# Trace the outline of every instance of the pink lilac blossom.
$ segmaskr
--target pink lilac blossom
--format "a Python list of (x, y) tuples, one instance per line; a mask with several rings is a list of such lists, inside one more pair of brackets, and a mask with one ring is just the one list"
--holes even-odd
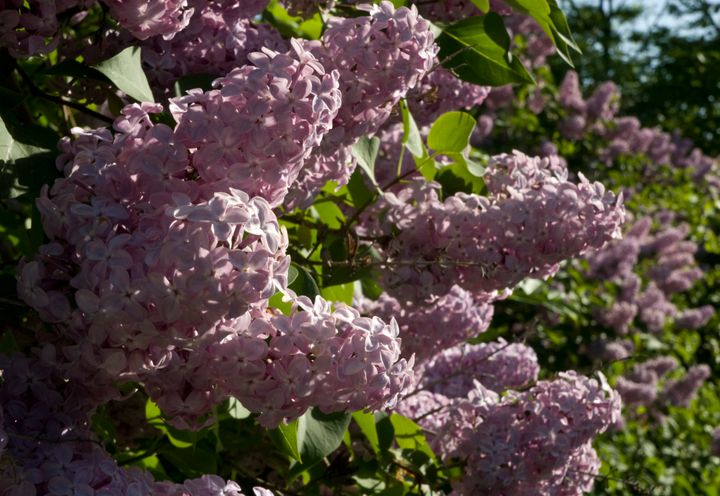
[(657, 128), (644, 128), (636, 117), (628, 116), (617, 116), (620, 102), (620, 93), (615, 84), (609, 81), (601, 84), (585, 102), (581, 93), (578, 76), (574, 71), (568, 71), (559, 87), (558, 102), (565, 113), (557, 126), (564, 137), (571, 140), (581, 140), (594, 135), (608, 142), (600, 152), (600, 159), (609, 166), (618, 158), (625, 155), (645, 155), (648, 165), (645, 170), (646, 176), (650, 178), (655, 174), (659, 166), (666, 165), (677, 168), (693, 170), (693, 180), (698, 181), (705, 178), (710, 182), (715, 180), (713, 173), (718, 160), (704, 155), (701, 150), (694, 147), (691, 141), (676, 134), (669, 134)]
[(652, 281), (645, 290), (638, 295), (637, 302), (639, 309), (639, 318), (651, 333), (659, 333), (664, 327), (667, 320), (676, 316), (678, 311), (675, 305), (669, 300), (660, 288)]
[[(470, 399), (457, 399), (445, 429), (436, 436), (436, 442), (451, 441), (446, 456), (457, 457), (465, 461), (465, 476), (453, 485), (459, 496), (491, 493), (524, 495), (547, 494), (581, 494), (592, 486), (592, 476), (600, 468), (590, 444), (595, 436), (604, 431), (620, 417), (620, 396), (610, 388), (602, 374), (595, 380), (566, 371), (553, 381), (541, 381), (526, 392), (512, 392), (501, 398), (478, 385)], [(580, 468), (590, 470), (589, 475), (576, 473)]]
[[(402, 142), (404, 132), (403, 125), (400, 121), (396, 123), (387, 125), (376, 135), (380, 140), (380, 146), (375, 164), (375, 177), (377, 181), (381, 186), (385, 186), (395, 179), (399, 175), (405, 177), (409, 177), (419, 175), (419, 172), (412, 172), (416, 170), (416, 165), (411, 153), (406, 150), (403, 153), (402, 162), (398, 172), (398, 164), (402, 150), (405, 145)], [(420, 131), (421, 136), (426, 136), (429, 128), (421, 128)]]
[(676, 328), (683, 329), (695, 330), (700, 328), (707, 324), (714, 315), (715, 311), (714, 307), (710, 305), (706, 305), (698, 308), (688, 309), (680, 313), (678, 317), (676, 318), (675, 323)]
[(316, 194), (330, 181), (334, 181), (339, 186), (347, 184), (355, 167), (355, 162), (351, 152), (351, 147), (341, 146), (328, 154), (320, 153), (314, 153), (306, 159), (298, 177), (292, 184), (284, 201), (284, 205), (289, 211), (296, 208), (305, 209), (311, 206)]
[(305, 18), (309, 18), (319, 11), (326, 11), (332, 9), (336, 2), (336, 0), (282, 0), (282, 3), (290, 15)]
[(221, 319), (239, 317), (253, 305), (262, 303), (275, 292), (274, 285), (285, 286), (289, 261), (285, 254), (287, 239), (265, 199), (248, 197), (243, 191), (216, 192), (204, 200), (199, 183), (185, 180), (190, 168), (186, 149), (173, 138), (173, 130), (161, 124), (153, 125), (147, 112), (159, 111), (159, 107), (132, 105), (115, 121), (116, 137), (107, 130), (81, 133), (75, 141), (64, 140), (58, 164), (66, 176), (44, 191), (37, 204), (50, 242), (42, 247), (37, 258), (23, 263), (18, 280), (18, 294), (46, 320), (67, 326), (66, 337), (81, 349), (78, 361), (115, 377), (136, 375), (162, 366), (170, 348), (188, 344), (214, 328)]
[[(417, 7), (423, 17), (434, 21), (449, 22), (461, 20), (467, 17), (480, 15), (482, 13), (471, 0), (432, 0), (426, 1), (418, 2)], [(513, 11), (501, 0), (490, 0), (490, 10), (504, 16), (510, 15)]]
[(198, 3), (194, 14), (186, 28), (169, 40), (158, 36), (147, 39), (142, 48), (143, 63), (151, 80), (161, 91), (165, 91), (179, 77), (190, 74), (212, 75), (218, 77), (223, 76), (235, 68), (248, 64), (248, 54), (267, 48), (284, 53), (289, 47), (287, 43), (274, 28), (265, 24), (257, 24), (246, 18), (241, 2), (208, 2), (204, 5)]
[[(65, 496), (85, 494), (133, 494), (214, 496), (220, 494), (243, 496), (237, 483), (209, 475), (180, 484), (154, 481), (151, 475), (136, 468), (121, 467), (98, 443), (90, 427), (90, 418), (98, 405), (97, 398), (82, 385), (68, 380), (46, 358), (50, 355), (46, 349), (42, 354), (45, 358), (16, 355), (0, 358), (0, 366), (3, 376), (3, 384), (0, 388), (0, 416), (8, 420), (6, 426), (9, 436), (5, 439), (7, 448), (0, 473), (0, 492), (11, 495), (42, 494), (52, 496)], [(262, 488), (256, 488), (255, 495), (273, 494)]]
[(282, 421), (297, 418), (313, 405), (326, 413), (364, 409), (375, 410), (394, 406), (399, 396), (411, 384), (413, 359), (401, 359), (399, 330), (394, 320), (387, 324), (377, 317), (366, 318), (350, 307), (338, 303), (333, 310), (330, 304), (318, 296), (314, 303), (304, 297), (296, 298), (291, 316), (256, 312), (253, 317), (220, 326), (205, 342), (190, 352), (177, 350), (167, 366), (145, 382), (148, 392), (166, 414), (171, 415), (179, 427), (195, 427), (202, 424), (202, 416), (208, 414), (216, 403), (229, 396), (237, 398), (249, 410), (260, 414), (258, 420), (264, 427), (275, 427)]
[(408, 92), (407, 97), (408, 106), (418, 126), (430, 125), (443, 113), (454, 110), (468, 110), (483, 103), (490, 91), (489, 87), (481, 86), (461, 81), (448, 70), (443, 68), (437, 68), (426, 75), (417, 86)]
[(688, 407), (700, 388), (711, 375), (710, 367), (705, 364), (692, 366), (683, 377), (673, 380), (667, 382), (662, 393), (662, 399), (669, 404), (678, 407)]
[(647, 408), (649, 415), (661, 420), (665, 417), (663, 411), (668, 405), (679, 407), (688, 407), (702, 385), (710, 376), (710, 368), (704, 364), (696, 365), (688, 369), (683, 375), (673, 379), (667, 379), (667, 375), (678, 367), (678, 362), (673, 357), (665, 356), (649, 360), (635, 365), (630, 372), (618, 378), (616, 386), (622, 397), (624, 404), (629, 407), (643, 406)]
[(711, 445), (710, 450), (711, 454), (717, 457), (720, 457), (720, 428), (717, 428), (713, 431), (712, 436)]
[(341, 143), (350, 144), (362, 136), (374, 134), (387, 119), (396, 103), (426, 75), (433, 65), (437, 51), (429, 23), (419, 16), (415, 7), (395, 9), (389, 1), (371, 7), (368, 16), (330, 20), (330, 26), (323, 35), (322, 44), (310, 44), (310, 49), (327, 68), (339, 71), (342, 104), (328, 138), (332, 144)]
[(74, 9), (80, 9), (69, 22), (73, 25), (86, 14), (86, 10), (91, 8), (95, 4), (95, 0), (65, 0), (61, 1), (47, 0), (35, 0), (31, 2), (24, 2), (20, 0), (6, 0), (0, 4), (0, 48), (7, 48), (11, 56), (15, 58), (22, 58), (37, 55), (45, 55), (58, 48), (61, 38), (61, 23), (58, 16)]
[(454, 284), (474, 294), (488, 293), (512, 287), (526, 277), (545, 277), (553, 274), (561, 261), (601, 246), (619, 235), (619, 227), (625, 219), (621, 201), (599, 183), (590, 183), (583, 176), (578, 184), (567, 181), (567, 171), (558, 160), (551, 158), (531, 158), (516, 152), (512, 155), (502, 155), (491, 158), (485, 175), (490, 197), (459, 193), (440, 201), (433, 184), (416, 184), (397, 193), (388, 193), (376, 212), (368, 213), (377, 227), (367, 226), (367, 232), (379, 231), (379, 235), (388, 234), (391, 225), (399, 231), (382, 252), (388, 265), (381, 275), (382, 286), (395, 297), (405, 302), (418, 301), (447, 294)]
[[(687, 239), (690, 230), (686, 224), (672, 225), (673, 219), (661, 212), (653, 217), (647, 216), (639, 218), (627, 231), (623, 239), (614, 242), (588, 256), (589, 269), (588, 274), (593, 278), (614, 283), (617, 290), (609, 307), (595, 309), (595, 315), (599, 323), (623, 335), (627, 333), (637, 317), (650, 332), (659, 333), (669, 321), (675, 319), (678, 328), (702, 326), (714, 315), (714, 309), (709, 306), (681, 311), (670, 301), (674, 294), (688, 291), (704, 274), (695, 260), (697, 244)], [(662, 228), (653, 227), (653, 218)], [(650, 265), (644, 263), (648, 260), (653, 260)]]
[(474, 387), (474, 381), (480, 382), (485, 388), (500, 393), (508, 389), (520, 389), (536, 381), (539, 373), (539, 366), (535, 352), (532, 348), (522, 343), (509, 343), (503, 339), (493, 342), (474, 345), (464, 344), (447, 349), (434, 356), (417, 371), (420, 386), (450, 398), (464, 398)]
[(519, 56), (527, 65), (536, 68), (545, 64), (547, 57), (555, 53), (555, 45), (535, 19), (528, 15), (513, 14), (505, 16), (504, 21), (510, 36), (513, 41), (518, 34), (523, 38), (523, 43), (522, 50)]
[(293, 41), (291, 53), (283, 54), (264, 49), (249, 56), (250, 64), (232, 71), (227, 76), (216, 81), (218, 89), (203, 93), (198, 90), (190, 91), (188, 96), (172, 99), (170, 109), (178, 123), (175, 133), (178, 140), (194, 152), (193, 164), (202, 180), (215, 190), (234, 187), (254, 196), (263, 196), (273, 207), (281, 203), (290, 185), (298, 176), (305, 160), (333, 126), (333, 120), (341, 102), (337, 71), (327, 72), (317, 60), (297, 42)]
[(635, 347), (632, 341), (628, 339), (620, 340), (599, 339), (593, 342), (589, 351), (590, 356), (599, 360), (613, 362), (627, 359), (633, 354)]
[[(448, 419), (448, 411), (452, 406), (452, 400), (442, 394), (421, 390), (400, 400), (395, 411), (401, 415), (414, 420), (425, 429), (434, 432), (438, 431), (443, 428)], [(432, 434), (429, 439), (432, 443)]]
[(649, 406), (657, 399), (659, 382), (666, 374), (678, 367), (677, 361), (673, 357), (663, 356), (636, 364), (630, 372), (624, 376), (618, 378), (616, 388), (622, 397), (624, 405), (629, 406), (639, 406), (637, 405)]
[(144, 40), (152, 36), (162, 36), (169, 39), (187, 26), (194, 11), (187, 0), (102, 0), (108, 7), (113, 18), (117, 20), (119, 24), (133, 34), (137, 39)]
[(320, 41), (304, 41), (304, 46), (329, 70), (338, 71), (342, 102), (329, 132), (316, 152), (317, 158), (308, 161), (310, 166), (301, 172), (294, 197), (312, 198), (324, 183), (321, 174), (329, 168), (334, 172), (329, 179), (345, 183), (354, 169), (355, 163), (343, 160), (348, 153), (340, 151), (342, 157), (336, 156), (339, 150), (345, 150), (361, 137), (377, 133), (390, 116), (394, 107), (432, 68), (437, 50), (429, 23), (417, 14), (416, 6), (395, 8), (389, 1), (369, 7), (369, 15), (353, 18), (332, 18)]
[(454, 285), (448, 293), (435, 300), (412, 304), (401, 305), (398, 300), (385, 293), (376, 301), (364, 300), (359, 303), (359, 307), (365, 313), (387, 319), (395, 318), (398, 323), (402, 340), (402, 355), (408, 357), (415, 355), (416, 362), (424, 362), (438, 351), (455, 346), (487, 330), (493, 316), (492, 296), (476, 297), (459, 287)]

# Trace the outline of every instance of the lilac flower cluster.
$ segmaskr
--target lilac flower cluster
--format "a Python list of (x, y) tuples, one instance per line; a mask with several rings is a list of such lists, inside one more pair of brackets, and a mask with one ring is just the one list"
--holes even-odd
[(150, 38), (143, 44), (142, 55), (144, 65), (151, 79), (159, 89), (167, 89), (179, 77), (189, 74), (203, 74), (221, 77), (237, 67), (245, 65), (249, 54), (267, 48), (283, 53), (289, 48), (286, 42), (275, 29), (265, 24), (256, 24), (246, 17), (254, 15), (254, 9), (247, 10), (247, 2), (234, 2), (197, 2), (194, 14), (185, 28), (170, 39), (157, 36)]
[(703, 154), (690, 140), (664, 132), (656, 128), (643, 128), (637, 118), (630, 116), (618, 117), (620, 94), (616, 86), (610, 81), (601, 84), (586, 101), (582, 97), (577, 74), (573, 71), (569, 71), (559, 87), (558, 102), (567, 115), (558, 125), (561, 134), (568, 139), (577, 140), (584, 139), (588, 134), (598, 136), (608, 143), (601, 152), (601, 159), (609, 166), (617, 157), (625, 155), (645, 155), (651, 164), (646, 173), (651, 174), (661, 165), (668, 165), (673, 167), (692, 170), (696, 180), (706, 176), (714, 167), (716, 160)]
[(490, 87), (480, 86), (470, 83), (463, 82), (446, 69), (438, 68), (426, 75), (414, 89), (408, 92), (407, 99), (409, 108), (416, 122), (420, 126), (430, 125), (438, 117), (442, 114), (449, 111), (470, 109), (483, 103), (490, 91)]
[(24, 2), (20, 0), (6, 0), (0, 4), (0, 48), (7, 48), (11, 56), (18, 58), (46, 54), (56, 49), (59, 45), (61, 38), (59, 16), (77, 9), (70, 20), (70, 24), (74, 25), (86, 15), (86, 10), (95, 5), (95, 0), (35, 0), (31, 2)]
[[(0, 360), (4, 383), (0, 389), (0, 418), (4, 418), (6, 434), (2, 439), (2, 445), (6, 450), (0, 470), (0, 493), (11, 495), (42, 494), (52, 496), (96, 494), (178, 495), (211, 496), (219, 494), (242, 496), (243, 492), (235, 482), (208, 475), (182, 484), (167, 482), (155, 482), (149, 474), (138, 469), (120, 467), (112, 457), (101, 448), (90, 428), (90, 417), (98, 405), (94, 396), (81, 384), (66, 379), (52, 364), (54, 349), (48, 344), (38, 359), (19, 355)], [(271, 492), (263, 488), (255, 488), (255, 496), (271, 496)]]
[(472, 295), (458, 286), (454, 286), (447, 294), (431, 302), (425, 302), (415, 305), (401, 305), (399, 301), (384, 292), (377, 301), (365, 299), (358, 303), (360, 308), (365, 314), (376, 315), (385, 320), (396, 319), (399, 325), (403, 356), (415, 356), (416, 361), (424, 362), (439, 350), (447, 349), (462, 343), (474, 336), (487, 330), (493, 316), (493, 307), (490, 301), (485, 301)]
[(108, 6), (110, 13), (122, 27), (126, 29), (139, 39), (144, 40), (152, 36), (162, 36), (169, 39), (187, 26), (194, 11), (187, 0), (101, 0)]
[[(670, 300), (673, 295), (687, 291), (703, 276), (703, 272), (698, 266), (694, 256), (698, 245), (687, 239), (689, 232), (686, 224), (671, 225), (673, 218), (661, 213), (656, 216), (658, 221), (666, 221), (667, 227), (652, 229), (653, 218), (648, 216), (639, 218), (628, 230), (623, 239), (614, 242), (588, 256), (589, 269), (588, 274), (593, 278), (614, 283), (617, 287), (617, 293), (608, 309), (596, 309), (596, 316), (601, 324), (614, 330), (619, 335), (626, 335), (637, 317), (650, 332), (659, 333), (670, 319), (674, 319), (675, 328), (684, 329), (696, 329), (706, 324), (714, 314), (714, 309), (708, 305), (697, 308), (690, 308), (680, 312)], [(652, 264), (642, 263), (650, 259)], [(647, 281), (643, 288), (643, 280)]]
[(247, 409), (260, 414), (258, 421), (266, 427), (276, 427), (282, 420), (297, 418), (314, 405), (324, 412), (351, 411), (365, 408), (375, 410), (394, 406), (399, 394), (411, 383), (413, 360), (401, 359), (397, 324), (393, 321), (387, 324), (378, 318), (361, 317), (358, 311), (338, 303), (333, 310), (328, 302), (317, 296), (314, 303), (304, 297), (298, 297), (290, 316), (261, 312), (220, 326), (191, 352), (180, 350), (175, 351), (167, 366), (146, 380), (146, 390), (164, 412), (174, 418), (177, 425), (184, 428), (197, 426), (216, 403), (230, 396), (237, 398)]
[[(434, 21), (446, 22), (450, 22), (463, 19), (467, 17), (481, 15), (481, 11), (477, 7), (471, 0), (436, 0), (428, 1), (418, 2), (418, 8), (422, 16)], [(501, 0), (490, 0), (490, 10), (505, 16), (510, 15), (513, 11)]]
[(499, 493), (523, 495), (540, 494), (561, 494), (578, 495), (591, 490), (595, 476), (599, 469), (599, 461), (591, 445), (593, 438), (605, 430), (620, 417), (620, 396), (610, 388), (602, 375), (597, 380), (578, 375), (574, 372), (564, 372), (553, 381), (541, 381), (525, 392), (512, 392), (501, 398), (478, 383), (468, 399), (455, 400), (448, 420), (435, 439), (435, 445), (445, 446), (445, 456), (465, 459), (465, 476), (453, 486), (459, 495)]
[(369, 215), (378, 226), (367, 225), (368, 232), (387, 234), (393, 225), (399, 232), (382, 252), (388, 266), (380, 277), (384, 288), (403, 303), (446, 295), (454, 284), (477, 295), (512, 287), (527, 276), (544, 277), (553, 274), (562, 260), (582, 254), (592, 248), (599, 248), (619, 234), (619, 227), (625, 219), (621, 201), (599, 183), (590, 183), (583, 176), (578, 184), (567, 181), (567, 171), (557, 159), (532, 158), (516, 152), (512, 155), (501, 155), (491, 158), (485, 176), (490, 196), (484, 197), (460, 193), (440, 201), (432, 185), (416, 185), (386, 196), (385, 202)]
[(287, 193), (288, 188), (298, 175), (306, 158), (333, 126), (333, 120), (340, 105), (341, 96), (338, 90), (338, 73), (334, 71), (327, 73), (321, 64), (297, 42), (293, 40), (291, 53), (283, 54), (266, 49), (250, 55), (251, 64), (234, 70), (216, 82), (220, 88), (209, 92), (192, 91), (185, 97), (173, 99), (170, 109), (178, 123), (175, 133), (179, 141), (194, 151), (193, 162), (199, 176), (216, 190), (230, 186), (267, 199), (273, 207), (280, 204)]
[(326, 11), (332, 9), (336, 1), (334, 0), (284, 0), (281, 2), (290, 15), (297, 16), (304, 18), (309, 18), (319, 11)]
[[(318, 158), (310, 161), (300, 178), (298, 188), (302, 188), (298, 197), (311, 196), (320, 189), (329, 178), (344, 184), (354, 168), (338, 158), (338, 152), (344, 157), (349, 157), (349, 151), (338, 151), (350, 146), (360, 137), (375, 134), (390, 116), (393, 108), (427, 73), (432, 67), (437, 50), (429, 23), (420, 16), (414, 6), (395, 9), (390, 2), (384, 1), (369, 8), (369, 15), (353, 18), (332, 18), (320, 41), (306, 42), (305, 46), (327, 69), (338, 72), (342, 103), (332, 124), (332, 128), (317, 151)], [(333, 167), (329, 165), (333, 160), (340, 169), (333, 172), (332, 176), (322, 180), (324, 173)]]
[(539, 373), (539, 366), (535, 352), (532, 348), (522, 343), (509, 343), (503, 339), (496, 341), (474, 345), (466, 344), (452, 347), (435, 355), (425, 364), (415, 371), (419, 378), (419, 385), (449, 398), (464, 398), (475, 387), (473, 382), (478, 381), (487, 389), (500, 393), (508, 389), (520, 389), (536, 381)]
[(130, 377), (162, 366), (165, 347), (182, 346), (213, 328), (219, 320), (236, 317), (273, 295), (275, 280), (284, 286), (289, 260), (284, 254), (287, 240), (267, 202), (231, 188), (228, 193), (204, 191), (198, 182), (184, 180), (189, 172), (189, 156), (184, 146), (176, 141), (169, 126), (152, 124), (148, 112), (159, 111), (158, 105), (132, 105), (115, 121), (116, 136), (104, 129), (80, 134), (75, 141), (64, 139), (58, 165), (66, 174), (37, 200), (50, 243), (42, 246), (36, 259), (23, 264), (18, 282), (18, 294), (48, 322), (68, 323), (68, 337), (83, 348), (77, 359), (114, 376), (125, 375)]
[[(201, 139), (210, 129), (197, 127), (218, 114), (205, 114), (179, 98), (172, 103), (179, 116), (176, 130), (152, 122), (149, 113), (160, 111), (160, 105), (129, 105), (115, 123), (115, 136), (108, 129), (78, 133), (76, 140), (64, 139), (58, 165), (65, 174), (37, 202), (49, 240), (35, 259), (22, 264), (17, 293), (47, 321), (57, 323), (62, 332), (50, 338), (63, 353), (65, 374), (93, 388), (96, 395), (106, 401), (114, 390), (112, 381), (138, 381), (180, 428), (200, 427), (214, 405), (231, 395), (239, 399), (268, 426), (298, 416), (313, 405), (327, 412), (391, 406), (411, 378), (412, 361), (401, 360), (397, 324), (359, 317), (356, 311), (339, 305), (334, 311), (322, 298), (313, 304), (300, 298), (291, 317), (275, 316), (266, 310), (267, 299), (287, 284), (287, 237), (266, 200), (237, 189), (209, 171), (213, 154), (235, 152), (224, 147), (235, 138), (217, 127), (219, 142), (214, 145)], [(231, 114), (238, 116), (243, 104), (263, 108), (255, 89), (265, 86), (268, 72), (285, 73), (299, 62), (291, 57), (261, 55), (256, 65), (230, 74), (221, 89), (208, 94), (222, 100), (226, 90)], [(304, 80), (298, 71), (293, 71), (296, 97), (306, 97), (318, 80)], [(305, 106), (303, 101), (282, 108), (278, 103), (273, 121)], [(282, 90), (288, 79), (279, 76), (272, 93)], [(327, 108), (320, 102), (313, 103), (315, 110)], [(255, 153), (263, 153), (254, 137)], [(200, 98), (207, 94), (192, 93), (188, 98)], [(280, 152), (294, 150), (292, 142)], [(303, 64), (315, 63), (310, 55)]]
[[(644, 406), (650, 416), (662, 420), (664, 411), (669, 404), (678, 407), (688, 407), (700, 388), (710, 376), (710, 368), (704, 364), (692, 366), (683, 375), (673, 379), (667, 379), (667, 375), (678, 367), (678, 362), (672, 357), (664, 356), (637, 363), (629, 373), (618, 378), (616, 388), (622, 397), (624, 406), (633, 408)], [(636, 412), (632, 410), (628, 413), (633, 416)]]
[(713, 456), (720, 457), (720, 428), (716, 428), (712, 433), (712, 437), (710, 451)]

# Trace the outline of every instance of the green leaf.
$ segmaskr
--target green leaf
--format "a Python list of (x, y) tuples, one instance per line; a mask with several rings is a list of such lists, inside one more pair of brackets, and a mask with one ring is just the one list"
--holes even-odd
[(484, 182), (482, 178), (470, 173), (466, 164), (456, 162), (440, 170), (436, 178), (443, 188), (443, 195), (446, 197), (454, 194), (458, 192), (471, 193), (479, 194), (483, 192), (484, 186)]
[(138, 47), (129, 47), (116, 55), (98, 64), (95, 68), (113, 82), (118, 88), (131, 97), (141, 102), (154, 102), (154, 98), (146, 77), (142, 69), (141, 62), (141, 49)]
[(43, 74), (50, 75), (57, 75), (75, 77), (75, 78), (92, 79), (103, 81), (108, 81), (108, 77), (96, 69), (75, 60), (64, 60), (42, 71)]
[(313, 408), (298, 419), (298, 428), (297, 437), (302, 459), (306, 462), (320, 460), (336, 450), (340, 445), (351, 420), (351, 414), (342, 412), (330, 414), (324, 414), (318, 408)]
[(456, 164), (458, 164), (472, 176), (478, 178), (483, 178), (485, 171), (485, 166), (478, 161), (467, 157), (461, 153), (448, 153), (447, 156), (453, 159)]
[(509, 52), (510, 40), (501, 16), (492, 12), (486, 15), (466, 18), (447, 27), (437, 41), (440, 48), (439, 57), (444, 67), (450, 69), (461, 79), (475, 84), (500, 86), (511, 83), (531, 83), (535, 81), (520, 61)]
[(283, 301), (284, 296), (282, 292), (276, 292), (268, 301), (269, 307), (279, 310), (285, 315), (290, 315), (292, 308), (292, 303)]
[(319, 288), (313, 276), (304, 268), (296, 264), (292, 263), (291, 266), (295, 266), (298, 272), (297, 278), (288, 286), (297, 294), (306, 296), (314, 301), (315, 297), (320, 294)]
[(238, 399), (231, 396), (228, 400), (228, 408), (227, 412), (229, 416), (233, 418), (238, 420), (242, 420), (247, 418), (252, 414), (248, 409), (244, 407)]
[(490, 8), (490, 5), (489, 0), (471, 0), (474, 5), (484, 13), (488, 12)]
[(516, 10), (522, 13), (533, 17), (540, 26), (554, 43), (561, 58), (572, 67), (574, 67), (571, 56), (571, 50), (581, 54), (581, 52), (574, 40), (571, 33), (564, 14), (557, 4), (556, 0), (508, 0), (508, 4)]
[(437, 175), (438, 171), (436, 164), (433, 158), (429, 157), (425, 157), (424, 159), (416, 159), (416, 168), (427, 181), (433, 181), (436, 175)]
[(379, 412), (374, 414), (376, 421), (376, 427), (378, 435), (380, 449), (383, 453), (388, 451), (392, 445), (395, 433), (394, 427), (389, 416), (383, 412)]
[(428, 137), (428, 147), (436, 152), (441, 153), (463, 152), (468, 146), (470, 137), (476, 125), (476, 119), (471, 115), (465, 112), (459, 111), (451, 111), (443, 114), (436, 119), (431, 128)]
[(431, 459), (436, 461), (436, 457), (428, 443), (421, 427), (411, 420), (399, 414), (394, 413), (390, 416), (390, 420), (393, 426), (395, 435), (395, 440), (400, 448), (415, 450), (423, 452)]
[(367, 186), (359, 170), (355, 170), (351, 176), (348, 185), (348, 191), (355, 207), (358, 208), (364, 205), (373, 199), (373, 193)]
[(288, 424), (281, 424), (275, 429), (268, 432), (275, 445), (285, 454), (291, 458), (300, 462), (302, 462), (301, 454), (298, 447), (298, 418)]
[(334, 301), (346, 303), (348, 305), (352, 305), (354, 290), (354, 283), (350, 282), (343, 284), (323, 287), (320, 294), (328, 301)]
[(366, 437), (372, 448), (376, 453), (380, 453), (380, 444), (375, 418), (373, 414), (359, 411), (352, 414), (352, 418), (356, 423), (365, 437)]
[(324, 201), (326, 202), (316, 203), (311, 207), (317, 215), (317, 218), (332, 229), (340, 229), (345, 219), (345, 215), (335, 203)]
[(379, 138), (375, 137), (370, 138), (366, 137), (361, 137), (351, 148), (352, 155), (356, 158), (358, 165), (366, 174), (374, 185), (377, 186), (377, 182), (374, 175), (375, 162), (378, 154), (380, 143)]
[(56, 177), (57, 171), (54, 166), (54, 161), (57, 153), (44, 148), (20, 142), (13, 137), (2, 119), (0, 119), (0, 198), (15, 198), (29, 192), (33, 197), (37, 195), (42, 184), (50, 183)]
[(415, 157), (423, 157), (427, 155), (420, 132), (414, 119), (407, 105), (407, 103), (404, 99), (400, 101), (400, 106), (403, 122), (403, 137), (402, 142)]
[(288, 269), (288, 285), (292, 284), (297, 278), (299, 274), (299, 271), (297, 267), (291, 264), (289, 268)]
[(166, 424), (162, 417), (162, 413), (157, 404), (150, 399), (148, 399), (145, 408), (145, 416), (148, 424), (154, 427), (166, 436), (172, 445), (180, 449), (184, 449), (193, 446), (192, 433), (187, 433), (171, 427)]

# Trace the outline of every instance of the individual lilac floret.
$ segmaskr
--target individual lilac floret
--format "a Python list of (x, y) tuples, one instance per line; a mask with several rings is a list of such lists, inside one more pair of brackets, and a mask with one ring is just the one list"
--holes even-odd
[(163, 36), (169, 39), (187, 26), (194, 11), (187, 0), (101, 0), (108, 6), (110, 13), (122, 27), (126, 29), (139, 39), (144, 40), (152, 36)]
[(432, 391), (451, 398), (465, 397), (474, 387), (475, 380), (485, 387), (499, 393), (509, 389), (519, 389), (537, 380), (539, 369), (537, 356), (532, 348), (522, 343), (508, 343), (503, 339), (494, 342), (471, 345), (465, 344), (448, 349), (434, 356), (418, 371), (420, 387), (427, 387)]
[(198, 2), (195, 11), (187, 27), (169, 40), (159, 36), (148, 39), (142, 46), (142, 54), (143, 62), (151, 82), (155, 84), (161, 93), (165, 93), (175, 80), (187, 74), (199, 74), (220, 77), (234, 69), (248, 63), (247, 56), (251, 53), (266, 48), (282, 52), (289, 50), (288, 44), (275, 29), (268, 25), (252, 23), (243, 7), (248, 2)]
[(178, 123), (176, 134), (180, 142), (195, 151), (193, 163), (202, 180), (219, 190), (224, 185), (235, 187), (255, 196), (262, 196), (275, 206), (282, 202), (290, 184), (297, 178), (304, 161), (330, 129), (340, 103), (337, 71), (326, 73), (322, 65), (298, 43), (293, 41), (293, 51), (283, 54), (264, 49), (249, 56), (250, 64), (232, 71), (227, 76), (216, 81), (219, 88), (208, 92), (192, 91), (187, 96), (171, 100), (171, 110)]
[(299, 297), (290, 316), (256, 312), (251, 321), (243, 319), (222, 325), (191, 353), (177, 351), (164, 369), (149, 378), (145, 385), (150, 395), (178, 427), (195, 428), (202, 425), (202, 416), (208, 414), (218, 402), (230, 396), (237, 398), (248, 409), (259, 414), (258, 422), (267, 427), (275, 427), (282, 421), (300, 417), (308, 408), (317, 407), (326, 413), (364, 409), (375, 410), (394, 406), (399, 396), (412, 381), (412, 360), (401, 359), (397, 325), (393, 320), (388, 324), (377, 318), (363, 318), (356, 310), (341, 304), (332, 309), (329, 303), (318, 296), (313, 304), (304, 297)]
[[(592, 477), (599, 468), (596, 457), (592, 455), (590, 444), (595, 436), (604, 431), (620, 417), (620, 396), (609, 387), (603, 376), (593, 380), (567, 371), (553, 381), (540, 381), (527, 392), (512, 392), (500, 399), (479, 388), (471, 400), (457, 400), (447, 425), (447, 430), (439, 433), (435, 441), (444, 442), (447, 433), (460, 440), (452, 442), (448, 456), (465, 459), (465, 475), (453, 487), (461, 495), (490, 494), (581, 494), (592, 486)], [(580, 465), (591, 471), (582, 477), (569, 473)]]
[(384, 288), (397, 298), (406, 301), (417, 301), (446, 294), (454, 284), (475, 294), (487, 293), (512, 287), (526, 277), (545, 277), (553, 274), (561, 261), (601, 247), (607, 242), (619, 236), (619, 228), (625, 219), (621, 200), (598, 183), (590, 183), (583, 176), (578, 184), (567, 181), (567, 171), (558, 160), (551, 158), (531, 158), (516, 152), (512, 155), (502, 155), (491, 158), (485, 175), (490, 197), (458, 193), (441, 201), (432, 185), (416, 185), (386, 197), (385, 203), (377, 207), (382, 212), (371, 214), (385, 224), (378, 230), (385, 235), (391, 225), (400, 231), (383, 251), (388, 267), (381, 275)]
[(487, 330), (493, 315), (492, 297), (482, 298), (475, 296), (455, 285), (447, 294), (435, 300), (416, 304), (401, 305), (398, 300), (385, 293), (376, 301), (365, 300), (359, 305), (363, 312), (369, 315), (376, 315), (388, 320), (395, 317), (399, 325), (403, 356), (409, 357), (415, 355), (416, 361), (423, 362), (439, 351), (457, 345)]

